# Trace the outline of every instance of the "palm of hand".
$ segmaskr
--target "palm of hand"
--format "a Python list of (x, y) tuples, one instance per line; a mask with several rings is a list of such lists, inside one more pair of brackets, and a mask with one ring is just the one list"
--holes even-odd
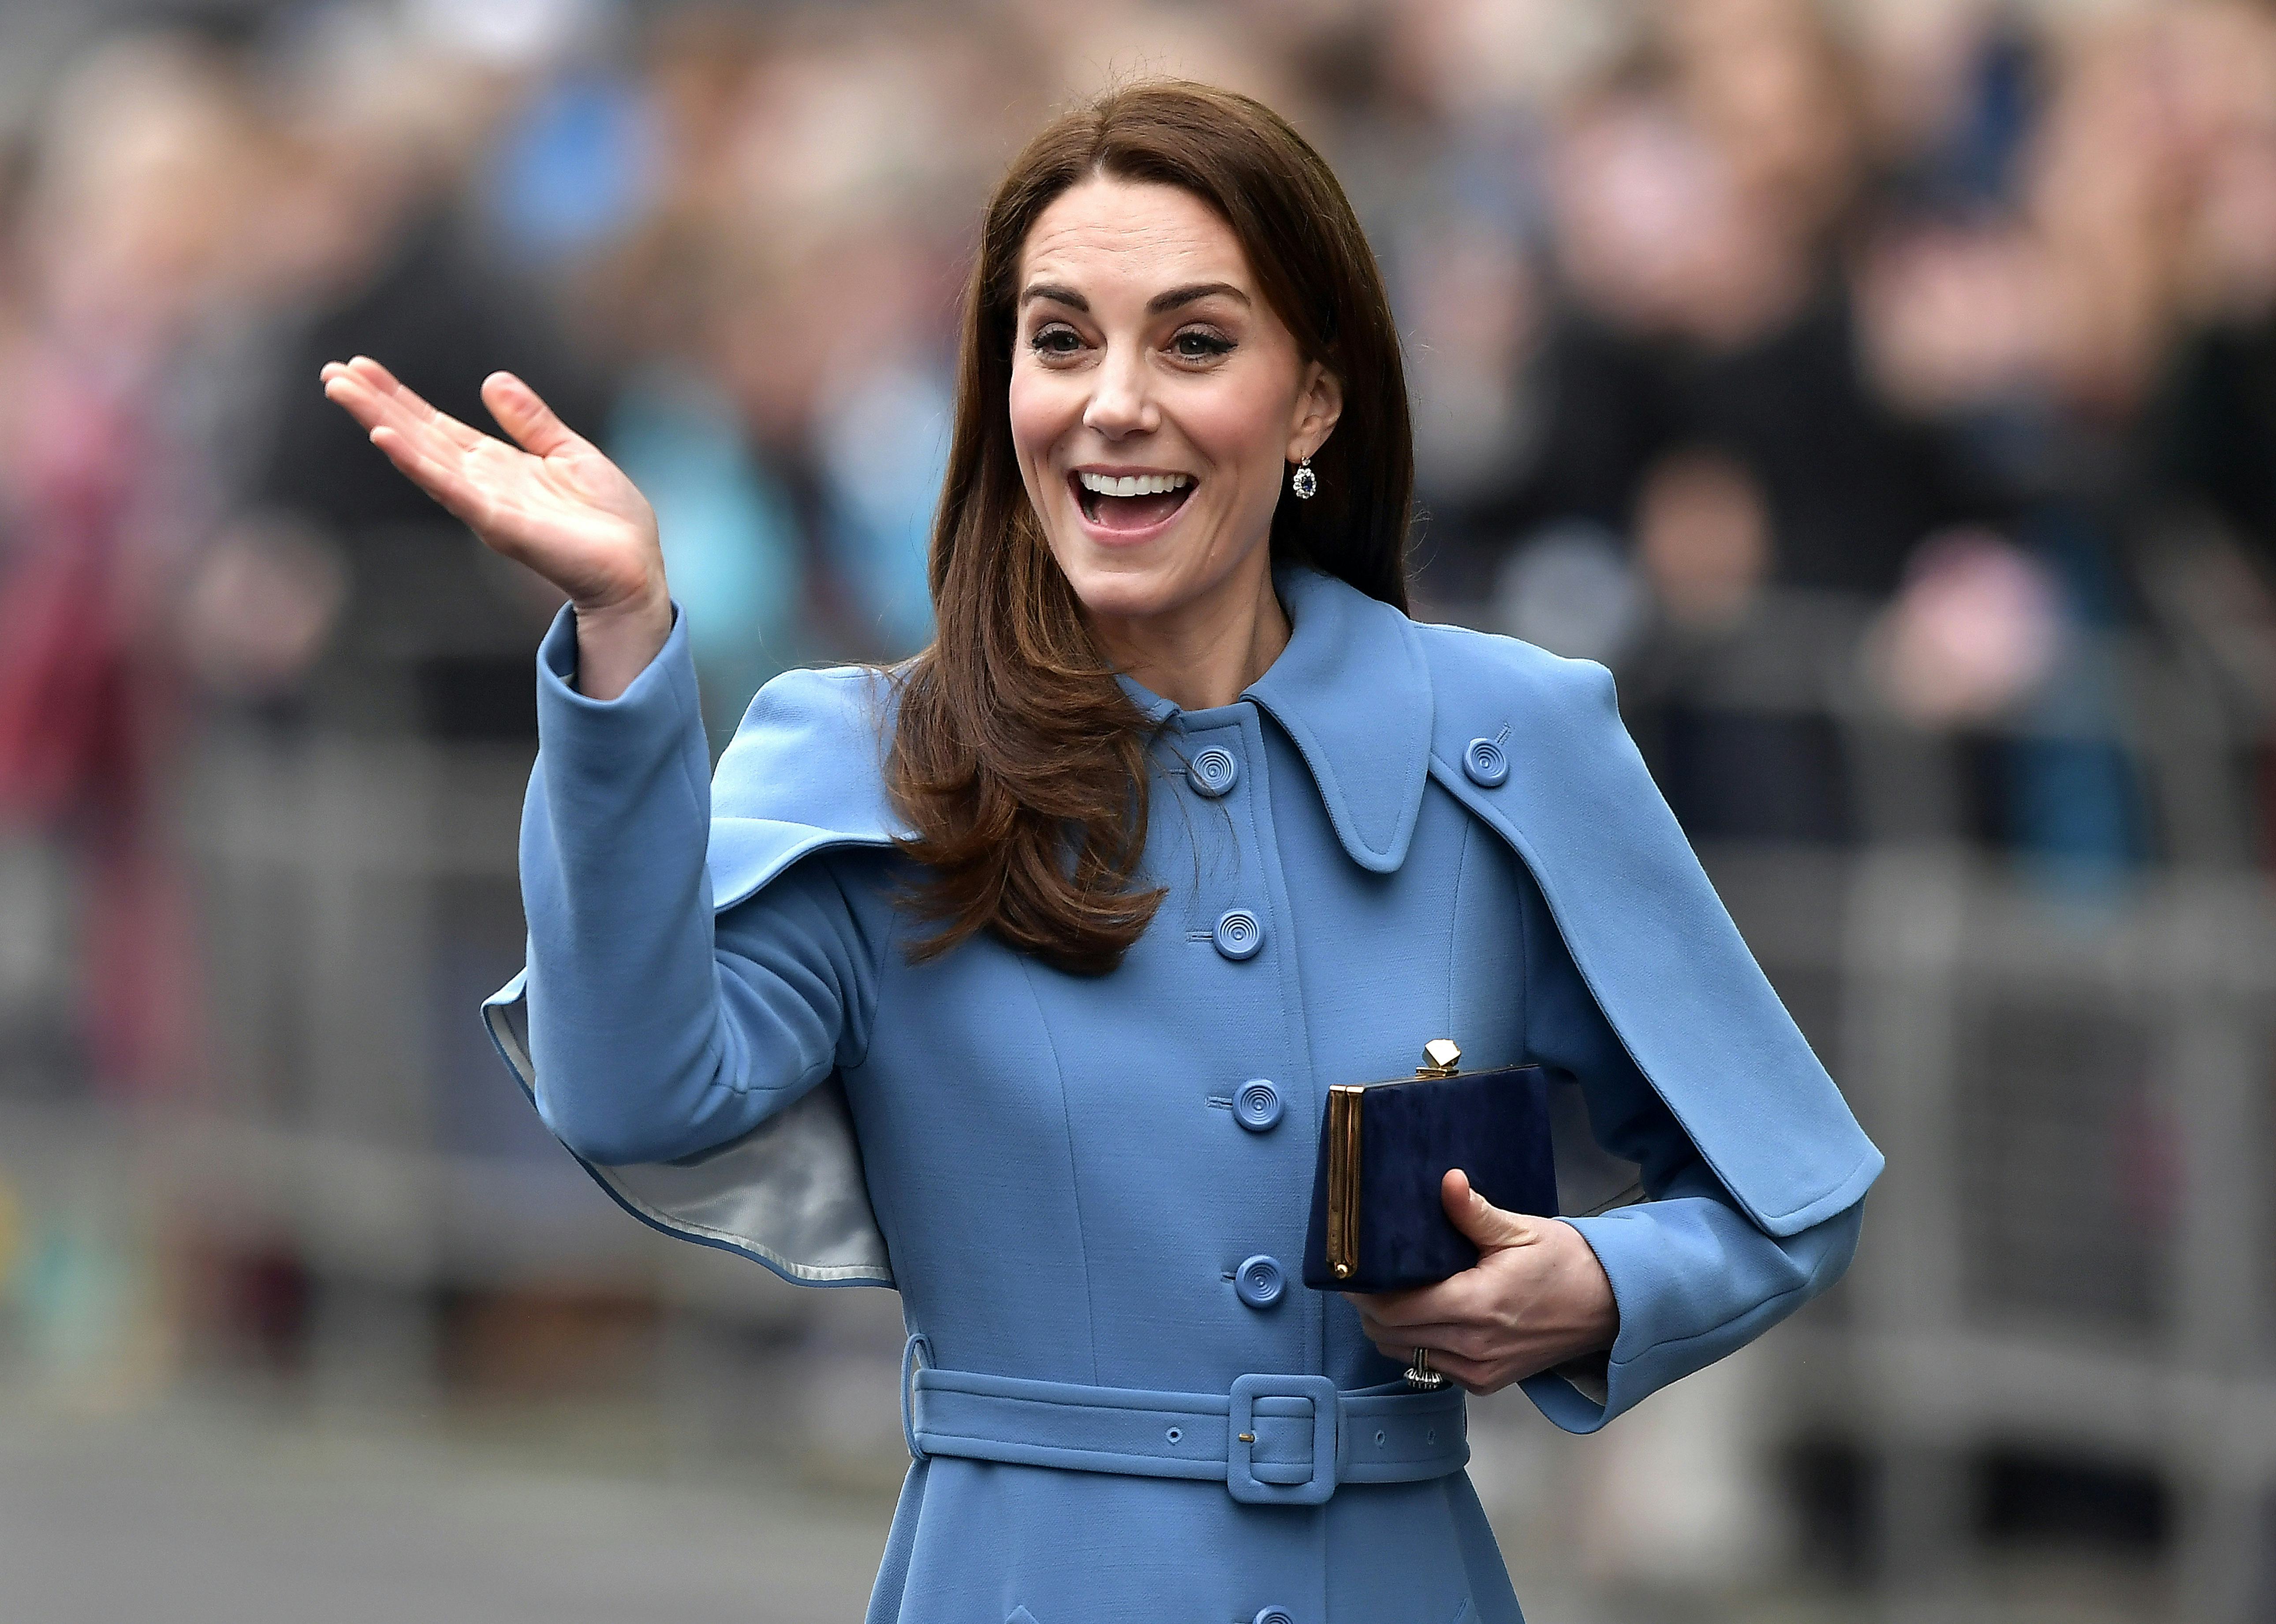
[(351, 414), (396, 466), (499, 553), (521, 562), (560, 588), (582, 610), (610, 610), (661, 593), (662, 564), (653, 511), (631, 481), (592, 444), (567, 429), (533, 391), (509, 373), (493, 373), (482, 384), (483, 401), (519, 445), (474, 429), (430, 405), (368, 356), (322, 368), (325, 393)]

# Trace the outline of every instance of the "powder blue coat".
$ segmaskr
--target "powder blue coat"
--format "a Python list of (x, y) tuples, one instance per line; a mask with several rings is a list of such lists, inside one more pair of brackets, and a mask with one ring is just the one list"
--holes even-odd
[[(1233, 705), (1187, 713), (1127, 684), (1161, 723), (1145, 869), (1170, 892), (1147, 934), (1112, 975), (1084, 980), (979, 938), (929, 964), (911, 964), (881, 767), (890, 689), (863, 671), (793, 672), (767, 685), (711, 779), (684, 628), (618, 700), (575, 694), (573, 628), (565, 613), (540, 650), (541, 738), (521, 837), (529, 967), (487, 1006), (493, 1030), (552, 1130), (638, 1215), (810, 1284), (890, 1283), (941, 1369), (1107, 1386), (1220, 1394), (1249, 1372), (1323, 1374), (1345, 1390), (1398, 1380), (1345, 1300), (1298, 1284), (1322, 1099), (1328, 1084), (1407, 1075), (1428, 1038), (1455, 1036), (1470, 1067), (1538, 1060), (1577, 1084), (1599, 1143), (1640, 1166), (1650, 1201), (1574, 1220), (1608, 1271), (1620, 1322), (1600, 1392), (1545, 1373), (1523, 1388), (1556, 1425), (1584, 1432), (1762, 1332), (1838, 1278), (1855, 1250), (1863, 1194), (1883, 1164), (1743, 946), (1620, 725), (1607, 672), (1505, 639), (1419, 623), (1314, 571), (1278, 573), (1294, 634), (1279, 659)], [(1407, 1484), (1345, 1484), (1316, 1507), (1242, 1504), (1218, 1484), (931, 1456), (911, 1467), (869, 1617), (929, 1624), (1225, 1624), (1278, 1612), (1293, 1624), (1520, 1624), (1511, 1584), (1465, 1473)], [(1258, 1255), (1278, 1261), (1287, 1286), (1261, 1309), (1236, 1294), (1235, 1268)], [(1231, 788), (1204, 794), (1184, 767), (1211, 745), (1234, 763)], [(1271, 1082), (1280, 1117), (1259, 1129), (1233, 1107), (1250, 1079)], [(1219, 920), (1249, 914), (1260, 940), (1245, 945)]]

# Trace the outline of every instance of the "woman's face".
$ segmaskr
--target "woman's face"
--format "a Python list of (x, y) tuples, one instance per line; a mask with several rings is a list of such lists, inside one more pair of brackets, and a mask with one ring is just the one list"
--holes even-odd
[(1141, 619), (1193, 609), (1220, 593), (1256, 590), (1269, 567), (1268, 535), (1290, 464), (1316, 452), (1341, 406), (1338, 383), (1318, 363), (1303, 360), (1294, 337), (1266, 302), (1234, 232), (1205, 202), (1178, 187), (1096, 177), (1065, 192), (1038, 216), (1021, 250), (1017, 284), (1018, 323), (1008, 398), (1013, 437), (1025, 484), (1056, 559), (1092, 617)]

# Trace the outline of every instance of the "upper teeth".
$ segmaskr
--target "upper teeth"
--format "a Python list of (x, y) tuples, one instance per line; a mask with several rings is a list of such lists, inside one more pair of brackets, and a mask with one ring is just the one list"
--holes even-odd
[(1082, 488), (1095, 494), (1117, 497), (1164, 494), (1180, 489), (1191, 482), (1191, 476), (1182, 474), (1152, 474), (1119, 477), (1083, 472), (1079, 476)]

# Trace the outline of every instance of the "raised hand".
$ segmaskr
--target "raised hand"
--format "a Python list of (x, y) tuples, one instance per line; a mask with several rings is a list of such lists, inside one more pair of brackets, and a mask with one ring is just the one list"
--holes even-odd
[(323, 392), (353, 416), (389, 459), (495, 550), (530, 568), (565, 593), (576, 608), (580, 647), (579, 687), (596, 699), (616, 698), (661, 648), (670, 629), (670, 604), (654, 511), (632, 482), (591, 443), (570, 430), (529, 387), (509, 372), (493, 372), (482, 384), (482, 401), (516, 444), (483, 433), (437, 409), (367, 356), (322, 368)]

